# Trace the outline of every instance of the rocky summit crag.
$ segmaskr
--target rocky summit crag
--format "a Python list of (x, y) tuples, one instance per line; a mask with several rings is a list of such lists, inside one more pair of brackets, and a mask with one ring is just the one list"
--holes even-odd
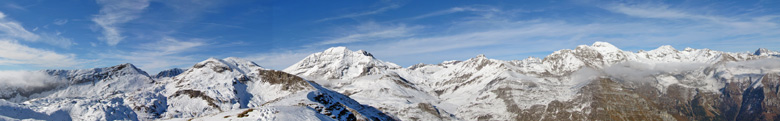
[(679, 50), (671, 46), (662, 46), (654, 50), (634, 52), (622, 50), (606, 42), (597, 42), (591, 45), (580, 45), (575, 48), (556, 51), (543, 58), (530, 57), (523, 60), (496, 60), (484, 55), (461, 61), (447, 61), (437, 64), (418, 64), (405, 68), (393, 63), (379, 60), (372, 54), (363, 50), (353, 51), (343, 47), (335, 47), (311, 55), (283, 70), (266, 69), (253, 62), (233, 57), (222, 59), (210, 58), (185, 69), (169, 69), (152, 76), (130, 64), (123, 64), (111, 67), (77, 70), (44, 70), (29, 73), (50, 78), (23, 78), (28, 79), (45, 79), (41, 85), (13, 86), (0, 86), (0, 120), (192, 120), (552, 120), (729, 120), (780, 120), (780, 55), (776, 52), (763, 48), (751, 53), (733, 53), (704, 49), (687, 48)]

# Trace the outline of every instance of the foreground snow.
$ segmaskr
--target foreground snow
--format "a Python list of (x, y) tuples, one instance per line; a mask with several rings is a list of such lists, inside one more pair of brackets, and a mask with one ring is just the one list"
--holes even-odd
[(321, 120), (328, 121), (333, 119), (325, 115), (319, 113), (314, 110), (309, 109), (309, 107), (297, 106), (270, 106), (268, 107), (250, 108), (246, 109), (236, 110), (227, 111), (219, 113), (201, 117), (193, 118), (183, 118), (165, 119), (168, 121), (213, 121), (224, 120), (247, 121), (270, 121), (274, 120), (287, 121), (312, 121)]

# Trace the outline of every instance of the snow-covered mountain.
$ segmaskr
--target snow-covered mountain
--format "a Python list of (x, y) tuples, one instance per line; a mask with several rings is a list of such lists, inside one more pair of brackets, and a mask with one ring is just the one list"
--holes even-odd
[[(780, 63), (780, 61), (767, 56), (758, 56), (747, 53), (730, 53), (711, 50), (686, 48), (682, 51), (669, 46), (662, 46), (653, 50), (636, 52), (624, 51), (606, 42), (597, 42), (591, 45), (581, 45), (572, 50), (568, 49), (557, 51), (542, 59), (533, 57), (522, 60), (513, 60), (509, 61), (490, 59), (483, 55), (462, 61), (447, 61), (437, 64), (419, 64), (404, 68), (389, 66), (394, 64), (378, 60), (363, 50), (351, 51), (342, 47), (336, 47), (311, 55), (283, 71), (318, 82), (335, 91), (346, 94), (360, 102), (374, 106), (387, 113), (392, 114), (403, 120), (574, 120), (603, 120), (660, 119), (681, 120), (725, 119), (734, 119), (741, 116), (723, 115), (742, 105), (722, 105), (730, 101), (738, 101), (742, 99), (728, 100), (721, 98), (725, 90), (730, 89), (730, 93), (741, 95), (752, 88), (745, 87), (730, 88), (726, 86), (737, 84), (760, 84), (755, 80), (778, 72), (777, 64), (757, 67), (757, 63)], [(640, 115), (647, 112), (630, 112), (637, 109), (651, 109), (659, 111), (646, 116)], [(710, 101), (709, 107), (697, 107), (690, 104), (703, 100)], [(701, 112), (693, 112), (690, 108), (703, 108), (711, 111), (702, 116)], [(630, 100), (612, 99), (630, 96), (638, 99)], [(670, 100), (681, 102), (672, 106), (666, 105)], [(436, 112), (431, 115), (418, 115), (425, 111)], [(711, 96), (706, 99), (692, 100), (698, 97)], [(757, 102), (761, 104), (773, 104), (776, 102)], [(630, 114), (613, 114), (613, 112), (625, 112)], [(772, 117), (777, 114), (768, 114), (764, 117)], [(408, 104), (420, 104), (416, 108)], [(778, 109), (770, 106), (763, 109)], [(706, 115), (713, 112), (719, 115)], [(779, 80), (768, 80), (773, 83)], [(688, 94), (681, 97), (677, 94)]]
[[(38, 76), (48, 76), (53, 80), (43, 86), (27, 91), (15, 91), (15, 96), (6, 99), (8, 105), (1, 105), (0, 112), (5, 112), (13, 110), (25, 110), (31, 113), (22, 113), (7, 115), (0, 115), (0, 117), (7, 118), (57, 120), (61, 119), (84, 120), (105, 120), (128, 119), (135, 120), (141, 117), (145, 117), (157, 112), (150, 109), (148, 113), (140, 114), (133, 112), (132, 106), (137, 105), (146, 105), (154, 107), (159, 104), (153, 102), (161, 96), (148, 93), (140, 93), (157, 83), (146, 72), (142, 71), (131, 64), (123, 64), (112, 67), (77, 70), (45, 70), (37, 72), (46, 74)], [(20, 102), (22, 103), (16, 104), (10, 102)]]
[(373, 55), (363, 50), (351, 51), (344, 47), (334, 47), (321, 52), (312, 54), (283, 71), (297, 75), (320, 84), (327, 88), (338, 92), (348, 96), (359, 102), (378, 108), (386, 113), (392, 114), (402, 120), (451, 120), (456, 118), (448, 112), (432, 105), (439, 101), (436, 97), (426, 91), (424, 87), (419, 86), (420, 82), (410, 82), (413, 81), (424, 81), (420, 79), (408, 79), (411, 78), (421, 77), (422, 73), (411, 73), (409, 69), (403, 68), (395, 64), (379, 60), (373, 57)]
[(284, 70), (289, 73), (297, 75), (317, 75), (310, 78), (323, 79), (353, 79), (357, 77), (385, 73), (390, 69), (397, 69), (402, 68), (395, 64), (375, 59), (372, 54), (362, 50), (354, 51), (349, 50), (345, 47), (333, 47), (321, 52), (315, 53), (306, 57), (302, 60)]
[[(174, 77), (153, 78), (131, 64), (124, 64), (112, 67), (81, 70), (46, 70), (42, 71), (64, 83), (57, 83), (34, 90), (8, 91), (17, 92), (5, 97), (0, 102), (0, 119), (7, 120), (26, 119), (49, 120), (155, 120), (162, 119), (169, 120), (188, 119), (218, 115), (224, 115), (235, 113), (234, 118), (247, 119), (297, 119), (283, 116), (296, 116), (327, 120), (383, 119), (388, 120), (394, 119), (372, 107), (361, 104), (343, 95), (321, 87), (315, 83), (309, 82), (297, 76), (274, 70), (264, 69), (253, 62), (232, 57), (223, 59), (210, 58), (193, 66), (185, 71), (169, 70), (160, 73)], [(278, 110), (291, 112), (278, 113)], [(253, 113), (254, 109), (261, 113)], [(180, 73), (175, 76), (171, 73)]]
[(759, 56), (773, 56), (780, 57), (780, 52), (774, 51), (764, 48), (761, 48), (757, 50), (752, 54)]
[(0, 79), (14, 85), (0, 85), (0, 120), (34, 119), (39, 120), (778, 120), (780, 113), (780, 64), (779, 53), (762, 48), (753, 53), (733, 53), (702, 49), (687, 48), (678, 50), (671, 46), (662, 46), (654, 50), (634, 52), (622, 50), (606, 42), (597, 42), (590, 45), (580, 45), (575, 48), (556, 51), (543, 58), (530, 57), (522, 60), (496, 60), (482, 54), (467, 60), (446, 61), (438, 64), (418, 64), (406, 68), (376, 58), (371, 53), (361, 50), (353, 51), (343, 47), (335, 47), (311, 55), (282, 71), (266, 69), (251, 61), (232, 57), (221, 59), (209, 58), (186, 69), (170, 69), (151, 76), (131, 64), (123, 64), (111, 67), (77, 70), (46, 70), (21, 73), (21, 78)]

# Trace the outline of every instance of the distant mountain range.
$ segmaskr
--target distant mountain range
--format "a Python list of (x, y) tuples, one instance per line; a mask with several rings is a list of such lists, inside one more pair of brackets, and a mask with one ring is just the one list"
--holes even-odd
[(14, 81), (12, 85), (0, 85), (0, 120), (193, 120), (562, 120), (780, 120), (780, 53), (762, 48), (753, 53), (733, 53), (702, 49), (687, 48), (678, 50), (670, 46), (662, 46), (654, 50), (634, 52), (624, 51), (606, 42), (597, 42), (591, 45), (580, 45), (575, 48), (556, 51), (544, 58), (529, 58), (522, 60), (495, 60), (482, 55), (463, 61), (447, 61), (437, 64), (418, 64), (406, 67), (376, 59), (371, 53), (361, 50), (353, 51), (343, 47), (335, 47), (311, 55), (283, 70), (266, 69), (253, 62), (233, 57), (221, 59), (209, 58), (186, 69), (173, 68), (151, 76), (129, 63), (110, 67), (78, 70), (45, 70), (29, 72), (30, 78), (0, 79)]

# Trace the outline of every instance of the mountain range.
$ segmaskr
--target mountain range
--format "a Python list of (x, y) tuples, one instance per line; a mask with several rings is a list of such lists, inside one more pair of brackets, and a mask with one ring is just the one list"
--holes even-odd
[(575, 48), (556, 51), (543, 58), (530, 57), (522, 60), (497, 60), (481, 55), (465, 60), (446, 61), (436, 64), (418, 64), (406, 67), (377, 59), (373, 54), (363, 50), (353, 51), (343, 47), (334, 47), (311, 55), (283, 70), (267, 69), (251, 61), (233, 57), (221, 59), (209, 58), (186, 69), (174, 68), (151, 75), (129, 63), (103, 68), (72, 70), (43, 70), (23, 73), (24, 78), (1, 79), (9, 84), (0, 86), (0, 120), (255, 120), (780, 120), (780, 53), (763, 48), (751, 53), (734, 53), (703, 49), (686, 48), (679, 50), (667, 45), (653, 50), (633, 52), (622, 50), (606, 42), (596, 42), (591, 45), (580, 45)]

